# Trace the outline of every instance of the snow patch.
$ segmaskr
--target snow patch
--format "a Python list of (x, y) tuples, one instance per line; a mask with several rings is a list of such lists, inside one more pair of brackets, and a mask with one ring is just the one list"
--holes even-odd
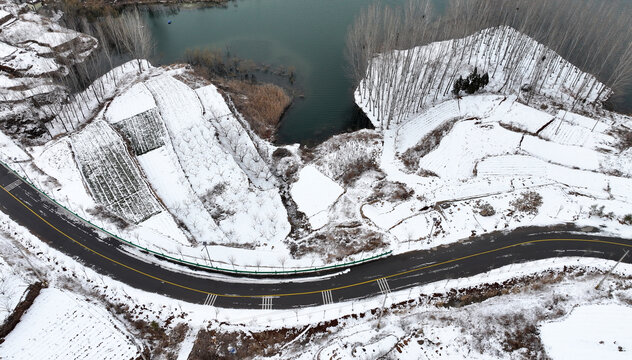
[(575, 360), (582, 359), (629, 359), (632, 348), (632, 307), (614, 304), (605, 305), (590, 305), (580, 306), (574, 309), (569, 316), (560, 321), (548, 322), (540, 325), (540, 335), (548, 355), (554, 360), (571, 359)]
[(304, 213), (310, 218), (310, 222), (314, 228), (320, 228), (325, 224), (322, 217), (315, 215), (328, 209), (338, 198), (345, 190), (335, 182), (317, 170), (314, 166), (308, 165), (299, 171), (299, 179), (292, 186), (290, 191), (292, 197), (297, 204), (299, 210)]

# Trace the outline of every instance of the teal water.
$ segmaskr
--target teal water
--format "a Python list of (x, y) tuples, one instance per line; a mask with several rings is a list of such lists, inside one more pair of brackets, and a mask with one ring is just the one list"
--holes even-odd
[[(344, 53), (346, 31), (360, 9), (369, 5), (372, 1), (362, 0), (238, 0), (227, 4), (227, 8), (183, 8), (175, 15), (147, 16), (155, 40), (159, 61), (164, 64), (173, 62), (181, 59), (185, 49), (199, 47), (228, 48), (233, 55), (266, 64), (292, 66), (296, 69), (297, 81), (305, 98), (298, 98), (284, 116), (280, 125), (277, 136), (277, 143), (318, 143), (335, 134), (365, 126), (366, 120), (355, 110), (352, 94), (352, 84), (345, 70), (346, 64)], [(386, 4), (402, 4), (402, 0), (385, 1)]]
[[(145, 16), (155, 39), (158, 62), (164, 64), (181, 61), (186, 48), (209, 47), (221, 50), (229, 49), (231, 54), (244, 59), (250, 59), (260, 64), (279, 65), (295, 68), (298, 86), (305, 98), (297, 98), (282, 119), (276, 141), (281, 144), (295, 143), (312, 144), (321, 142), (335, 134), (364, 127), (369, 123), (354, 105), (352, 93), (352, 81), (347, 75), (344, 54), (346, 30), (361, 9), (377, 1), (387, 5), (403, 5), (406, 0), (235, 0), (228, 3), (226, 8), (216, 7), (203, 8), (184, 5), (172, 14), (164, 13)], [(616, 107), (618, 111), (632, 112), (632, 89), (625, 94), (624, 101)], [(443, 1), (437, 0), (435, 6), (441, 10)]]

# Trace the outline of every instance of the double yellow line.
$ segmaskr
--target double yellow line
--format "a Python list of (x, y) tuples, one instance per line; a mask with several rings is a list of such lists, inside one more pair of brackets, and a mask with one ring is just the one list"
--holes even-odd
[(10, 192), (0, 185), (0, 188), (6, 192), (29, 211), (47, 225), (62, 235), (86, 250), (100, 257), (120, 266), (147, 277), (179, 288), (206, 295), (215, 295), (219, 297), (234, 298), (282, 297), (313, 294), (344, 289), (376, 282), (381, 279), (388, 279), (440, 266), (487, 254), (492, 253), (527, 244), (549, 242), (579, 242), (598, 243), (628, 247), (632, 248), (632, 244), (628, 244), (611, 241), (592, 239), (549, 239), (531, 240), (504, 246), (495, 249), (484, 251), (461, 257), (448, 260), (381, 277), (365, 281), (332, 288), (310, 291), (290, 293), (274, 294), (246, 295), (242, 295), (220, 294), (198, 289), (183, 285), (160, 278), (129, 266), (102, 254), (94, 250), (82, 243), (76, 240), (48, 222), (27, 205), (16, 197)]

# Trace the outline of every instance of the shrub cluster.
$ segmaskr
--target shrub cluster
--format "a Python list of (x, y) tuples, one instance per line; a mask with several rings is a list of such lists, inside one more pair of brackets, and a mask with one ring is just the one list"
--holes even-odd
[(452, 91), (454, 95), (459, 95), (460, 91), (464, 91), (469, 94), (472, 94), (484, 87), (489, 83), (489, 76), (487, 72), (482, 75), (478, 74), (476, 66), (474, 70), (467, 78), (463, 79), (461, 76), (454, 83)]
[(496, 212), (492, 205), (487, 202), (486, 202), (478, 204), (478, 208), (479, 214), (482, 216), (487, 217), (495, 215)]
[(543, 203), (541, 195), (534, 191), (522, 192), (520, 197), (510, 203), (510, 204), (516, 211), (531, 214), (537, 214), (539, 208)]

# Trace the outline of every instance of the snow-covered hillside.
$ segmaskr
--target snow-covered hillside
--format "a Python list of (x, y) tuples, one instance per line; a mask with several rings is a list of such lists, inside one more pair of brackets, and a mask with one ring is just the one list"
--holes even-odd
[[(375, 56), (355, 94), (357, 102), (378, 128), (339, 135), (311, 149), (293, 146), (278, 148), (258, 138), (232, 104), (231, 97), (207, 81), (199, 79), (185, 66), (154, 67), (145, 60), (132, 60), (107, 72), (55, 113), (45, 130), (56, 139), (22, 152), (9, 138), (2, 138), (2, 159), (74, 212), (129, 241), (152, 250), (195, 263), (245, 269), (309, 268), (326, 263), (357, 260), (392, 251), (426, 248), (491, 231), (529, 225), (547, 225), (571, 222), (581, 226), (601, 226), (613, 234), (632, 234), (628, 218), (632, 179), (632, 152), (624, 140), (632, 125), (630, 118), (588, 106), (605, 98), (611, 91), (540, 44), (508, 27), (487, 29), (468, 37)], [(454, 79), (477, 68), (490, 74), (490, 82), (484, 93), (456, 99), (450, 92)], [(384, 82), (383, 69), (398, 70)], [(532, 207), (519, 205), (529, 199)], [(11, 97), (26, 96), (11, 91)], [(529, 83), (531, 91), (520, 90)]]
[(25, 136), (29, 139), (35, 140), (41, 137), (50, 137), (42, 122), (60, 112), (62, 99), (67, 95), (67, 89), (58, 83), (54, 78), (68, 73), (68, 66), (81, 62), (97, 47), (97, 39), (60, 26), (54, 20), (27, 10), (27, 5), (12, 1), (3, 1), (0, 5), (0, 81), (0, 121), (2, 130), (17, 137)]
[[(552, 114), (522, 105), (516, 98), (493, 95), (474, 95), (458, 100), (449, 100), (418, 114), (400, 126), (384, 131), (384, 146), (381, 167), (389, 180), (406, 184), (422, 199), (415, 201), (380, 201), (362, 206), (364, 214), (378, 226), (394, 235), (401, 241), (417, 241), (424, 247), (485, 232), (527, 225), (543, 225), (570, 222), (580, 225), (604, 226), (610, 231), (628, 236), (632, 233), (632, 227), (622, 219), (629, 214), (632, 189), (629, 167), (632, 162), (629, 152), (617, 150), (619, 140), (612, 136), (614, 129), (632, 125), (632, 119), (607, 113), (592, 120), (594, 127), (592, 141), (582, 140), (584, 127), (562, 118), (576, 118), (580, 115), (557, 111)], [(560, 123), (578, 137), (561, 143), (543, 138), (539, 134)], [(516, 202), (523, 202), (523, 193), (535, 192), (542, 197), (542, 203), (531, 213), (520, 212)], [(446, 123), (452, 124), (445, 133), (436, 133)], [(605, 205), (606, 214), (591, 210)], [(575, 143), (584, 142), (586, 146), (566, 145), (570, 141)]]
[(377, 128), (389, 128), (399, 125), (422, 109), (442, 102), (455, 96), (450, 92), (458, 76), (467, 77), (476, 67), (480, 73), (489, 72), (489, 84), (485, 87), (489, 91), (504, 94), (521, 94), (531, 99), (532, 93), (546, 97), (551, 101), (566, 105), (570, 108), (571, 104), (581, 107), (583, 102), (590, 104), (603, 101), (610, 96), (611, 91), (593, 76), (582, 71), (545, 46), (510, 27), (504, 26), (483, 30), (464, 38), (437, 42), (407, 50), (398, 50), (377, 55), (369, 64), (364, 78), (355, 91), (356, 102)]

